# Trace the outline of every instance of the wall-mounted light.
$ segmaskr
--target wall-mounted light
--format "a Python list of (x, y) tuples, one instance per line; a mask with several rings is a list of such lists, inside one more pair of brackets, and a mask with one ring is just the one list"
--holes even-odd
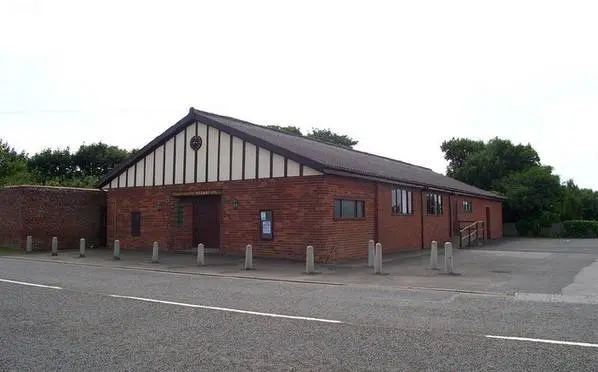
[(237, 199), (233, 199), (232, 204), (233, 209), (238, 209), (240, 204), (238, 200)]

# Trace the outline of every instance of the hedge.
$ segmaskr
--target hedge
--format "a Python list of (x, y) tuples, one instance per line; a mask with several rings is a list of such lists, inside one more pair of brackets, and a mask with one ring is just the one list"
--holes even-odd
[(570, 238), (598, 238), (598, 220), (570, 220), (563, 222), (563, 236)]

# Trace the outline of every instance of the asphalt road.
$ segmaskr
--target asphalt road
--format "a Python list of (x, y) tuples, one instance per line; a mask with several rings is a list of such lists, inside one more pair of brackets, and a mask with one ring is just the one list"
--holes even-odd
[[(0, 369), (13, 371), (115, 370), (308, 370), (337, 371), (380, 370), (479, 371), (483, 370), (598, 371), (598, 305), (587, 303), (558, 303), (523, 300), (508, 295), (484, 295), (446, 291), (404, 290), (386, 287), (350, 285), (341, 286), (224, 278), (60, 264), (56, 263), (0, 259)], [(490, 338), (486, 336), (521, 337), (526, 340)]]

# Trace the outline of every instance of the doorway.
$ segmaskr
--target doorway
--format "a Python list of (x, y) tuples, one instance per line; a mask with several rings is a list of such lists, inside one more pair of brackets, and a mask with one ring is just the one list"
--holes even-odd
[(193, 203), (193, 234), (194, 246), (202, 242), (206, 248), (219, 249), (220, 245), (220, 231), (221, 209), (221, 200), (220, 196), (203, 196), (195, 199)]
[(490, 217), (490, 207), (486, 207), (485, 210), (486, 218), (485, 222), (486, 232), (486, 239), (491, 239), (491, 235), (490, 222), (491, 222)]

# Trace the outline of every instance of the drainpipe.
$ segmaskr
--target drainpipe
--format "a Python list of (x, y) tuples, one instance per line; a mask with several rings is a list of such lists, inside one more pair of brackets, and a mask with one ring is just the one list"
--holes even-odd
[(375, 195), (374, 202), (375, 206), (374, 227), (374, 240), (375, 242), (379, 242), (379, 213), (380, 209), (379, 202), (379, 184), (377, 181), (375, 184)]
[(453, 234), (453, 214), (452, 212), (453, 210), (451, 194), (448, 194), (449, 214), (449, 237), (452, 238)]
[(421, 227), (421, 249), (425, 249), (424, 232), (424, 211), (425, 207), (424, 196), (424, 189), (421, 189), (420, 196), (421, 194), (421, 215), (420, 219)]

